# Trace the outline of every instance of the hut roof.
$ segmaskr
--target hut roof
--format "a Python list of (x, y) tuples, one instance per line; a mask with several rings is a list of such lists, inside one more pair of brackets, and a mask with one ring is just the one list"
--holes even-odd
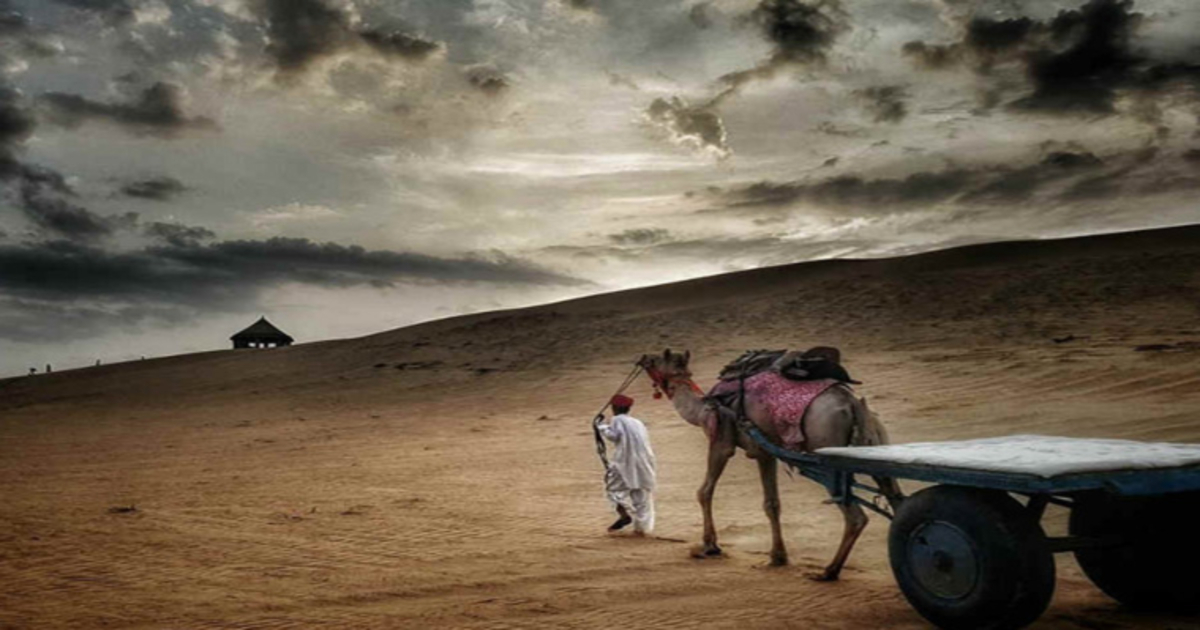
[(262, 339), (264, 338), (284, 340), (290, 343), (294, 341), (294, 339), (267, 321), (265, 317), (261, 317), (257, 322), (247, 328), (232, 336), (231, 339), (246, 338)]

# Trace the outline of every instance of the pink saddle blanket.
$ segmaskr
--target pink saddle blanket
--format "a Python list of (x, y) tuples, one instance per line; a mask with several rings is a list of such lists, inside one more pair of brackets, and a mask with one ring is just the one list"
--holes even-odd
[[(765, 371), (745, 379), (745, 388), (748, 399), (754, 399), (760, 407), (764, 408), (784, 447), (793, 450), (801, 450), (805, 441), (802, 424), (802, 419), (812, 401), (840, 381), (829, 379), (806, 381), (795, 381), (788, 379), (773, 371)], [(721, 394), (738, 391), (738, 381), (722, 381), (713, 387), (709, 395)]]

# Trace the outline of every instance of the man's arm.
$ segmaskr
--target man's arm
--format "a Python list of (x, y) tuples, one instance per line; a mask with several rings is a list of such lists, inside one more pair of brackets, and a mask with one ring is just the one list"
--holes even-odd
[(603, 423), (604, 416), (599, 414), (594, 421), (596, 427), (605, 437), (614, 442), (619, 441), (623, 433), (620, 427), (619, 423)]

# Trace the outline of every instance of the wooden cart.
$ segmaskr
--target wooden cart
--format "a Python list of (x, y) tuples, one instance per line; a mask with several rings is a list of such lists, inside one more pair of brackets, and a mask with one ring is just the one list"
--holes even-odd
[[(753, 429), (751, 435), (760, 445), (805, 476), (824, 484), (838, 502), (857, 503), (891, 519), (888, 556), (898, 584), (913, 608), (941, 629), (1010, 629), (1028, 626), (1044, 612), (1055, 589), (1055, 553), (1072, 552), (1089, 578), (1106, 594), (1133, 608), (1190, 612), (1200, 609), (1200, 445), (1168, 444), (1026, 436), (954, 442), (823, 449), (815, 453), (799, 453), (778, 448)], [(878, 501), (879, 489), (858, 482), (858, 476), (891, 477), (935, 484), (907, 497), (894, 515)], [(1070, 509), (1069, 536), (1048, 537), (1040, 524), (1049, 503)]]

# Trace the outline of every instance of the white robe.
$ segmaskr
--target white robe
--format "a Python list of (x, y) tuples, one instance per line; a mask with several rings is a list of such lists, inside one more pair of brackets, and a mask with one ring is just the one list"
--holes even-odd
[(625, 414), (618, 414), (609, 422), (597, 425), (602, 434), (615, 444), (610, 461), (611, 465), (616, 471), (629, 489), (653, 491), (656, 481), (656, 460), (645, 425), (640, 420)]

